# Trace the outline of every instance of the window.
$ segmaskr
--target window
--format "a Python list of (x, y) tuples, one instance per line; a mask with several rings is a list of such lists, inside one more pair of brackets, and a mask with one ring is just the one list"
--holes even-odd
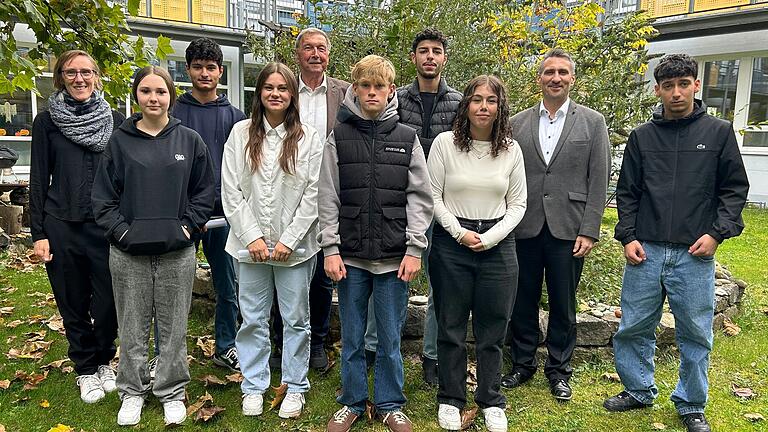
[[(747, 125), (753, 125), (768, 120), (768, 57), (759, 57), (753, 59), (753, 67), (748, 109), (748, 114)], [(746, 130), (744, 136), (743, 145), (746, 147), (761, 147), (768, 148), (768, 126), (764, 126), (759, 130)]]
[(257, 79), (262, 67), (254, 65), (245, 64), (244, 67), (244, 98), (242, 106), (242, 109), (247, 116), (250, 116), (252, 110), (252, 106), (256, 91), (256, 87)]
[(737, 81), (739, 70), (739, 60), (722, 60), (718, 61), (705, 62), (703, 78), (702, 99), (707, 106), (708, 114), (728, 120), (733, 121), (736, 99)]

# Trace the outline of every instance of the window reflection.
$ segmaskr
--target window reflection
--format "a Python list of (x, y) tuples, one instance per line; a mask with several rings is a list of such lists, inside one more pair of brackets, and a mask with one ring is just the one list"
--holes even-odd
[(739, 60), (724, 60), (718, 61), (706, 62), (704, 68), (702, 98), (707, 107), (708, 114), (732, 121), (734, 116), (735, 103), (737, 83), (739, 64)]

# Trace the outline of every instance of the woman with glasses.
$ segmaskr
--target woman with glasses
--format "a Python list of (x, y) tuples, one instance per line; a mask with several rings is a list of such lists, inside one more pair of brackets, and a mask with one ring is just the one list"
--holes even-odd
[(515, 299), (518, 270), (513, 230), (525, 213), (527, 192), (523, 158), (519, 145), (512, 139), (505, 88), (496, 76), (482, 75), (470, 81), (465, 89), (452, 130), (439, 134), (433, 142), (428, 161), (428, 168), (433, 191), (435, 223), (429, 260), (429, 268), (438, 325), (438, 360), (439, 364), (438, 421), (441, 428), (449, 430), (461, 430), (461, 410), (466, 405), (467, 322), (471, 311), (477, 361), (477, 388), (474, 394), (475, 403), (482, 409), (487, 429), (491, 432), (507, 431), (507, 420), (504, 411), (506, 400), (500, 389), (500, 372), (502, 364), (502, 346), (506, 334), (507, 324)]
[(48, 100), (49, 109), (36, 116), (33, 126), (31, 149), (30, 194), (31, 229), (35, 254), (44, 262), (58, 309), (62, 317), (69, 345), (68, 356), (74, 363), (81, 399), (87, 403), (95, 403), (115, 389), (115, 374), (108, 364), (114, 356), (117, 325), (108, 263), (109, 247), (102, 229), (95, 224), (91, 201), (91, 189), (96, 169), (112, 132), (126, 117), (112, 109), (103, 97), (99, 69), (92, 57), (84, 51), (72, 50), (61, 54), (55, 63), (53, 82), (56, 90)]

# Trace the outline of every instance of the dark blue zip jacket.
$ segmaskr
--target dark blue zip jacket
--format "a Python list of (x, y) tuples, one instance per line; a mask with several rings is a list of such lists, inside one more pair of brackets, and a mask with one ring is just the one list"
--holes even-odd
[(180, 120), (182, 125), (195, 130), (202, 138), (206, 145), (213, 164), (216, 189), (216, 196), (214, 205), (213, 216), (224, 216), (221, 200), (221, 168), (224, 145), (234, 124), (246, 118), (245, 114), (237, 108), (231, 105), (226, 95), (220, 94), (216, 100), (203, 104), (196, 100), (189, 91), (179, 97), (172, 111), (172, 116)]

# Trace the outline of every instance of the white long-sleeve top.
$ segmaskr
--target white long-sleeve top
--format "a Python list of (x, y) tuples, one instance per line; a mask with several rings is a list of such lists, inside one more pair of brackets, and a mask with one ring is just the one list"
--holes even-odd
[[(271, 248), (280, 242), (294, 251), (286, 262), (267, 261), (268, 264), (279, 266), (293, 266), (314, 257), (319, 250), (317, 239), (318, 195), (318, 181), (324, 145), (317, 132), (313, 127), (303, 124), (304, 137), (299, 141), (294, 174), (285, 173), (280, 165), (279, 160), (283, 140), (287, 132), (283, 124), (273, 128), (264, 120), (266, 136), (263, 144), (261, 166), (256, 171), (252, 170), (250, 160), (245, 150), (249, 135), (251, 120), (247, 119), (235, 124), (225, 145), (222, 164), (222, 202), (225, 215), (231, 227), (225, 248), (226, 252), (238, 259), (238, 250), (246, 249), (248, 244), (262, 237)], [(296, 253), (297, 249), (304, 249), (303, 254)], [(250, 262), (249, 257), (240, 261)]]
[(461, 152), (454, 143), (454, 136), (451, 130), (438, 135), (433, 142), (427, 162), (433, 194), (435, 219), (458, 243), (468, 230), (460, 226), (457, 217), (476, 220), (503, 218), (488, 231), (479, 235), (485, 250), (492, 248), (509, 235), (522, 219), (525, 213), (527, 196), (526, 181), (523, 156), (519, 146), (515, 141), (495, 158), (490, 155), (491, 142), (472, 140), (470, 152)]

